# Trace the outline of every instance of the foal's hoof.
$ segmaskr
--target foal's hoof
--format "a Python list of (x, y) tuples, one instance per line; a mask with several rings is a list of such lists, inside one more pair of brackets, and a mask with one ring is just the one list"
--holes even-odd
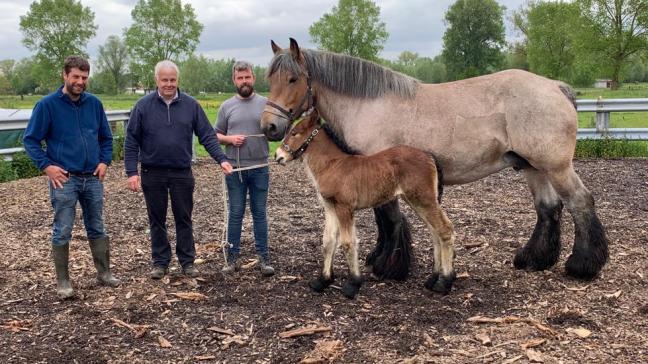
[(516, 252), (513, 263), (515, 268), (522, 270), (539, 271), (546, 270), (555, 265), (559, 257), (559, 250), (543, 252), (539, 253), (540, 252), (531, 253), (531, 250), (521, 247), (516, 250)]
[(591, 280), (597, 277), (598, 274), (604, 265), (607, 259), (607, 254), (599, 254), (602, 256), (588, 255), (578, 251), (574, 251), (568, 258), (565, 267), (567, 275), (582, 280)]
[(344, 284), (342, 288), (342, 293), (343, 291), (344, 296), (350, 299), (354, 299), (358, 292), (362, 284), (362, 279), (359, 278), (355, 279), (353, 278), (349, 278)]
[(438, 273), (433, 273), (424, 285), (426, 289), (436, 292), (440, 293), (447, 294), (451, 291), (452, 285), (456, 278), (456, 274), (453, 270), (453, 272), (447, 276), (443, 276)]
[(331, 278), (327, 279), (322, 276), (319, 276), (319, 277), (310, 281), (309, 280), (309, 284), (310, 288), (317, 292), (321, 292), (328, 287), (334, 282), (334, 277), (332, 276)]

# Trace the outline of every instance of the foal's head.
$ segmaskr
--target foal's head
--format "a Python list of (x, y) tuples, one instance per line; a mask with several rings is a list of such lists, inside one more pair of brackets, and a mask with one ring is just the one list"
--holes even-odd
[(281, 145), (277, 150), (275, 156), (275, 161), (284, 166), (286, 163), (298, 158), (304, 153), (312, 141), (321, 131), (321, 124), (319, 115), (316, 109), (314, 109), (310, 114), (300, 121), (294, 124), (290, 130), (286, 134)]

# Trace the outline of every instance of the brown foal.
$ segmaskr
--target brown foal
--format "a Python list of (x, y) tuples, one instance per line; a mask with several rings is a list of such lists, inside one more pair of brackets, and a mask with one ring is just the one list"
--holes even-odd
[(335, 143), (322, 125), (317, 111), (313, 112), (288, 132), (275, 156), (276, 161), (282, 165), (294, 159), (302, 158), (318, 192), (319, 198), (325, 210), (325, 224), (323, 238), (323, 248), (324, 262), (321, 276), (309, 283), (313, 290), (322, 291), (333, 282), (332, 266), (335, 250), (340, 244), (345, 253), (350, 275), (343, 287), (344, 296), (354, 298), (362, 283), (358, 259), (358, 245), (353, 211), (379, 206), (401, 196), (429, 227), (434, 245), (434, 268), (432, 276), (425, 282), (425, 287), (437, 292), (448, 293), (455, 278), (453, 266), (455, 233), (452, 224), (440, 206), (439, 199), (439, 178), (435, 161), (432, 156), (418, 149), (405, 146), (396, 146), (369, 156), (347, 154)]

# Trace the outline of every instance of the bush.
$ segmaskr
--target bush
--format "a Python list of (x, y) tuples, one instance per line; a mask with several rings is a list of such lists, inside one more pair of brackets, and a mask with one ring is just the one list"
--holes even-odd
[(124, 139), (125, 135), (123, 127), (118, 127), (113, 133), (113, 140), (112, 161), (123, 160), (124, 156)]
[(24, 153), (17, 153), (12, 156), (11, 166), (15, 172), (17, 179), (28, 178), (38, 176), (42, 174), (40, 170), (36, 167), (30, 158)]
[(0, 183), (5, 182), (11, 181), (17, 179), (17, 176), (15, 171), (10, 161), (5, 161), (1, 156), (0, 158)]

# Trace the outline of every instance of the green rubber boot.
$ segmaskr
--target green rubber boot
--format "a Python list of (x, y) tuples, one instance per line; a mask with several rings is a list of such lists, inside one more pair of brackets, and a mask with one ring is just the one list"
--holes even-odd
[(114, 287), (119, 286), (121, 282), (113, 276), (110, 270), (110, 263), (109, 240), (107, 236), (99, 239), (90, 239), (89, 242), (94, 264), (97, 270), (97, 279), (99, 283), (107, 286)]
[(69, 256), (69, 243), (61, 246), (52, 246), (52, 255), (55, 267), (57, 279), (57, 294), (60, 299), (67, 299), (74, 296), (74, 292), (70, 281), (68, 268)]

